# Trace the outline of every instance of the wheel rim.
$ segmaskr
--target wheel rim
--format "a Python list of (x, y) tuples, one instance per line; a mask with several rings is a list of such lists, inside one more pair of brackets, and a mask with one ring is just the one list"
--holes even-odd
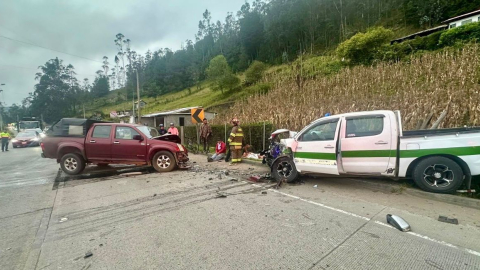
[(77, 169), (78, 165), (78, 163), (76, 159), (72, 158), (67, 158), (64, 163), (65, 168), (69, 171), (73, 171)]
[(442, 164), (435, 164), (428, 167), (424, 170), (424, 181), (429, 185), (433, 187), (441, 188), (448, 187), (454, 180), (454, 174), (452, 170), (447, 166)]
[(293, 167), (290, 163), (286, 161), (283, 161), (278, 164), (276, 169), (278, 174), (279, 175), (283, 177), (287, 178), (291, 175), (293, 171)]
[(160, 168), (164, 169), (168, 168), (171, 164), (171, 158), (166, 155), (160, 155), (157, 160), (157, 164)]

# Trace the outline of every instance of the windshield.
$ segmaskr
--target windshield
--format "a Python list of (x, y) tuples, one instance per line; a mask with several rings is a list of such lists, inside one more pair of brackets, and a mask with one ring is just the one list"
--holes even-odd
[(37, 121), (23, 121), (19, 123), (19, 124), (20, 129), (33, 129), (41, 127), (39, 126), (39, 122)]
[(33, 131), (29, 132), (22, 132), (18, 133), (17, 137), (35, 137), (36, 135), (37, 134)]
[(150, 129), (150, 127), (146, 126), (140, 126), (136, 128), (142, 132), (142, 134), (143, 134), (147, 136), (148, 139), (149, 137), (149, 139), (153, 137), (151, 134)]

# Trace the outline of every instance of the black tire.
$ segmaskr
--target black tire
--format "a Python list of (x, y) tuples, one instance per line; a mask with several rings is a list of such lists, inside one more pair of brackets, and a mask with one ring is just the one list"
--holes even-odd
[(293, 161), (290, 157), (283, 157), (276, 159), (273, 163), (271, 169), (271, 174), (273, 178), (277, 181), (284, 179), (285, 179), (287, 183), (291, 183), (296, 181), (298, 179), (299, 175), (298, 171), (296, 169), (295, 165)]
[(413, 177), (416, 184), (423, 190), (435, 193), (454, 193), (462, 185), (464, 178), (464, 174), (460, 165), (451, 159), (445, 157), (436, 156), (430, 157), (420, 161), (415, 167), (413, 173)]
[(156, 153), (152, 159), (152, 164), (155, 170), (159, 172), (169, 172), (173, 170), (177, 167), (176, 160), (171, 152), (167, 151), (160, 151)]
[(16, 148), (18, 147), (13, 145), (13, 146), (11, 147)]
[(85, 166), (85, 160), (78, 154), (72, 153), (68, 153), (70, 154), (66, 154), (61, 158), (60, 165), (63, 171), (67, 174), (72, 175), (76, 175), (80, 173), (84, 170)]

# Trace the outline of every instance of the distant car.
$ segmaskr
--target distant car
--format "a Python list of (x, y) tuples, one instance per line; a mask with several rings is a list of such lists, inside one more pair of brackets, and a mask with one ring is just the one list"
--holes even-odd
[(21, 147), (38, 146), (40, 145), (40, 142), (41, 138), (39, 133), (35, 130), (26, 130), (22, 132), (19, 132), (15, 138), (12, 141), (13, 148)]

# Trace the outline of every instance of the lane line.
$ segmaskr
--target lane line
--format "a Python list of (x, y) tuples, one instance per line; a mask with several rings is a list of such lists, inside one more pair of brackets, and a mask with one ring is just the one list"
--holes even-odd
[[(293, 195), (279, 191), (275, 189), (268, 189), (268, 190), (279, 194), (305, 202), (325, 208), (331, 210), (338, 212), (368, 221), (372, 219), (336, 208), (312, 201)], [(480, 252), (466, 248), (456, 246), (447, 242), (434, 239), (411, 231), (406, 233), (408, 234), (438, 244), (452, 248), (462, 250), (466, 252), (475, 256), (480, 257)], [(394, 229), (391, 225), (379, 221), (375, 221), (374, 223), (382, 226), (387, 227)], [(255, 184), (251, 185), (258, 187), (262, 187), (261, 185)]]

